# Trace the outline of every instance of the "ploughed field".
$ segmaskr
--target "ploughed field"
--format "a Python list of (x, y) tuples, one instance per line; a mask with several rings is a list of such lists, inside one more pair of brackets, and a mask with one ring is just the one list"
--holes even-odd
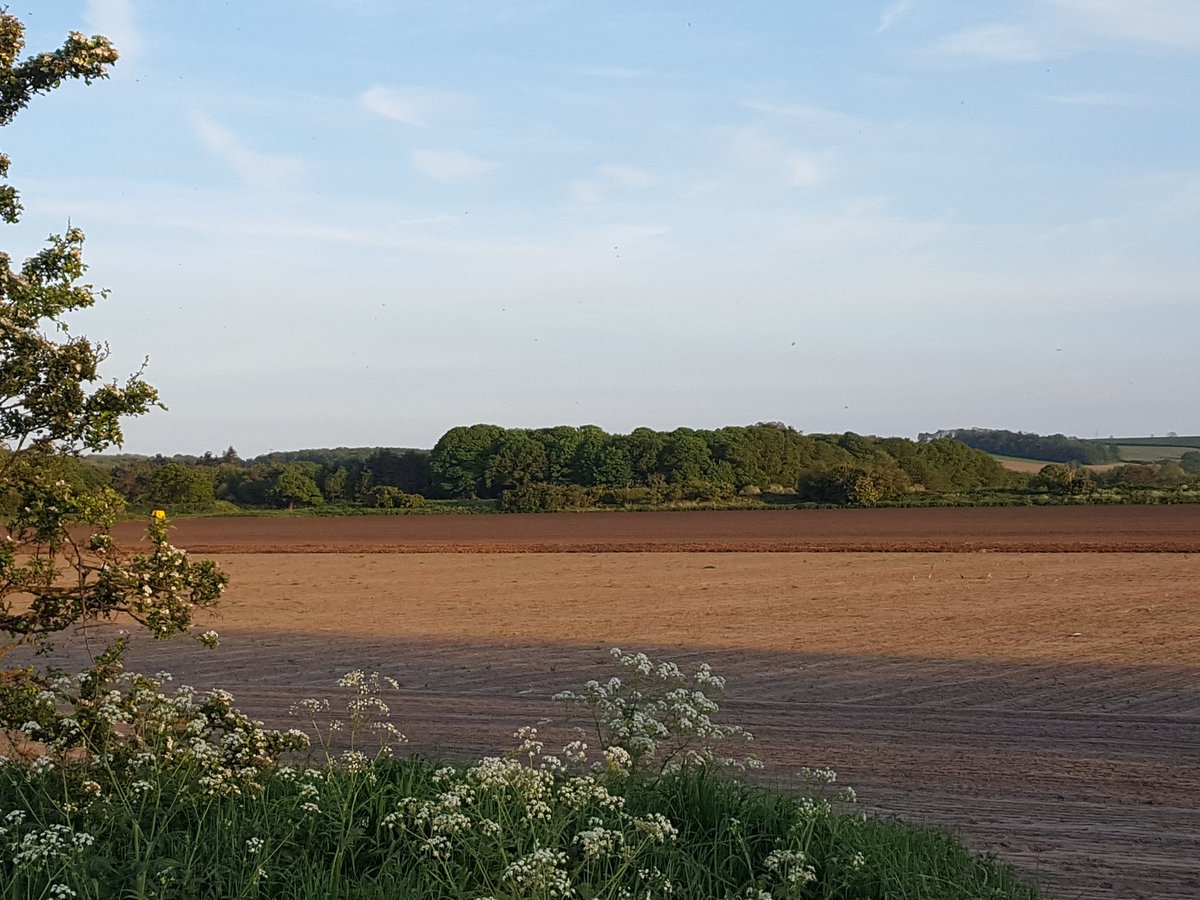
[[(755, 552), (894, 551), (898, 552), (1003, 550), (1015, 552), (1115, 551), (1200, 553), (1200, 505), (1167, 506), (1102, 506), (991, 508), (768, 510), (496, 515), (413, 515), (283, 519), (258, 517), (179, 520), (175, 525), (176, 544), (202, 553), (399, 552), (543, 552), (736, 551)], [(127, 540), (138, 537), (141, 524), (128, 522), (117, 527), (117, 537)]]
[(517, 726), (561, 715), (550, 694), (611, 673), (609, 646), (660, 653), (683, 664), (707, 661), (728, 678), (727, 718), (754, 731), (768, 777), (787, 783), (799, 766), (833, 766), (870, 809), (954, 829), (975, 849), (993, 851), (1062, 898), (1194, 898), (1200, 896), (1200, 556), (1200, 507), (1089, 507), (1016, 510), (914, 510), (195, 520), (176, 523), (175, 543), (214, 556), (233, 578), (220, 613), (202, 622), (221, 631), (222, 648), (208, 652), (188, 642), (137, 643), (130, 664), (143, 670), (168, 669), (182, 682), (231, 690), (245, 709), (279, 727), (289, 727), (288, 705), (306, 696), (337, 698), (331, 682), (353, 667), (392, 674), (403, 684), (392, 710), (416, 749), (458, 759), (502, 751)]

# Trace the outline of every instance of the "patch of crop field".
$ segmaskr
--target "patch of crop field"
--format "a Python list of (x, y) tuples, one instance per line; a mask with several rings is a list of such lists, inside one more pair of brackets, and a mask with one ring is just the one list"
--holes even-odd
[[(1038, 474), (1045, 466), (1058, 464), (1051, 461), (1029, 459), (992, 454), (995, 459), (1006, 469), (1025, 474)], [(1119, 462), (1083, 465), (1081, 468), (1097, 472), (1107, 471), (1125, 463)]]
[(1200, 436), (1191, 436), (1170, 435), (1154, 437), (1125, 437), (1109, 439), (1104, 443), (1114, 443), (1118, 445), (1141, 446), (1167, 446), (1196, 449), (1200, 449)]
[[(208, 518), (175, 521), (172, 541), (196, 553), (394, 553), (628, 552), (977, 551), (1126, 551), (1200, 553), (1200, 504), (1153, 506), (1069, 506), (1046, 508), (845, 509), (571, 513), (470, 516), (299, 518)], [(138, 540), (141, 523), (123, 521), (113, 532), (122, 544)]]
[(1051, 461), (1029, 459), (996, 454), (991, 455), (1005, 468), (1011, 471), (1027, 474), (1036, 474), (1047, 465), (1052, 465)]
[[(466, 760), (510, 746), (515, 728), (562, 715), (551, 694), (609, 674), (608, 647), (643, 649), (686, 665), (707, 661), (730, 680), (725, 710), (755, 733), (768, 778), (787, 784), (801, 766), (833, 766), (871, 810), (954, 829), (976, 850), (993, 852), (1043, 883), (1053, 897), (1194, 899), (1200, 892), (1195, 866), (1200, 850), (1200, 558), (1195, 552), (1035, 552), (1032, 547), (1142, 546), (1197, 533), (1198, 510), (1126, 508), (1017, 510), (1023, 517), (956, 518), (957, 510), (883, 510), (839, 520), (822, 516), (785, 524), (808, 513), (756, 513), (741, 522), (702, 514), (646, 514), (638, 523), (613, 516), (463, 517), (439, 525), (428, 546), (458, 542), (468, 553), (394, 552), (395, 531), (371, 545), (358, 523), (305, 519), (329, 534), (289, 531), (291, 520), (238, 520), (223, 540), (235, 550), (285, 545), (294, 538), (322, 552), (232, 552), (215, 557), (233, 578), (221, 612), (200, 624), (221, 631), (223, 646), (213, 653), (185, 642), (139, 641), (130, 656), (134, 669), (174, 671), (179, 682), (229, 689), (249, 712), (280, 728), (295, 724), (285, 712), (298, 697), (335, 697), (328, 685), (349, 669), (379, 670), (402, 682), (395, 720), (419, 751)], [(968, 542), (1017, 545), (1026, 552), (748, 552), (729, 549), (741, 539), (763, 548), (770, 516), (777, 534), (794, 541), (803, 529), (824, 529), (825, 539), (894, 547), (905, 533), (918, 542), (965, 527)], [(479, 552), (488, 542), (546, 544), (557, 530), (569, 552)], [(659, 552), (588, 552), (578, 540), (617, 547), (645, 543), (656, 528)], [(681, 540), (725, 542), (726, 553), (662, 551)], [(80, 651), (75, 638), (45, 662), (52, 664)], [(191, 535), (218, 543), (212, 530)], [(176, 543), (189, 547), (183, 522)]]
[(1187, 446), (1180, 445), (1118, 444), (1118, 450), (1121, 460), (1125, 462), (1156, 462), (1164, 460), (1178, 460), (1190, 449), (1197, 449)]

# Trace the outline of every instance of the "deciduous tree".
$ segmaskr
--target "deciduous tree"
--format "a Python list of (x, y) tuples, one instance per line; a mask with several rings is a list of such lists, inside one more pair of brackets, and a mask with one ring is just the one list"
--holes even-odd
[[(146, 626), (158, 638), (189, 630), (194, 609), (216, 603), (226, 580), (211, 562), (194, 562), (169, 543), (165, 517), (151, 521), (148, 549), (130, 554), (115, 546), (108, 532), (123, 507), (119, 495), (107, 488), (93, 488), (64, 476), (63, 459), (121, 444), (121, 418), (142, 414), (159, 402), (156, 391), (138, 373), (121, 382), (102, 382), (98, 369), (107, 355), (106, 346), (69, 332), (69, 315), (91, 306), (105, 294), (83, 282), (83, 232), (73, 228), (50, 237), (45, 247), (16, 267), (8, 254), (0, 252), (0, 522), (0, 658), (16, 645), (44, 640), (66, 628), (122, 614)], [(106, 39), (72, 33), (60, 49), (21, 59), (25, 29), (16, 17), (0, 9), (0, 126), (7, 125), (31, 98), (73, 78), (89, 82), (104, 77), (118, 54)], [(31, 669), (0, 671), (0, 726), (6, 725), (14, 693), (32, 689), (39, 678)], [(22, 210), (15, 189), (0, 185), (0, 218), (14, 223)], [(9, 159), (0, 154), (0, 178), (7, 178)]]

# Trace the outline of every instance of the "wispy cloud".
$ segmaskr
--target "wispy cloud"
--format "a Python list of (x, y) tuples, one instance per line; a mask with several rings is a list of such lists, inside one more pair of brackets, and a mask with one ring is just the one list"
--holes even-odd
[(438, 115), (463, 105), (466, 99), (459, 95), (414, 87), (397, 88), (374, 84), (359, 96), (360, 106), (377, 115), (409, 126), (427, 128)]
[[(85, 17), (88, 29), (95, 33), (103, 34), (110, 39), (118, 50), (123, 61), (128, 63), (134, 60), (142, 51), (144, 44), (142, 34), (136, 20), (136, 14), (131, 0), (88, 0)], [(113, 71), (121, 71), (120, 66)]]
[(642, 78), (650, 74), (649, 70), (628, 67), (589, 65), (572, 67), (572, 69), (576, 74), (593, 77), (624, 80)]
[(626, 191), (635, 191), (644, 189), (654, 184), (655, 180), (653, 175), (641, 168), (624, 164), (607, 164), (596, 167), (596, 178), (574, 181), (569, 185), (568, 192), (572, 200), (578, 203), (592, 205), (606, 201), (614, 190)]
[(301, 159), (287, 155), (263, 153), (250, 148), (233, 132), (201, 112), (193, 112), (190, 117), (193, 130), (205, 148), (238, 176), (245, 184), (257, 188), (278, 188), (290, 186), (301, 179), (309, 170), (308, 164)]
[(744, 102), (742, 107), (767, 115), (819, 123), (839, 125), (850, 127), (861, 127), (862, 121), (851, 115), (811, 104), (793, 103), (777, 103), (753, 100)]
[(409, 156), (410, 163), (414, 169), (432, 179), (443, 182), (450, 183), (465, 181), (477, 178), (494, 170), (498, 167), (496, 163), (482, 159), (462, 151), (450, 149), (451, 150), (435, 150), (413, 151)]
[(1019, 63), (1036, 61), (1054, 55), (1039, 40), (1020, 28), (1010, 25), (992, 24), (957, 31), (944, 37), (939, 43), (937, 49), (944, 56), (1001, 63)]
[(787, 177), (789, 184), (799, 187), (815, 187), (826, 181), (828, 173), (825, 166), (815, 157), (798, 155), (793, 155), (787, 159)]
[(879, 23), (874, 33), (878, 34), (883, 33), (892, 27), (896, 21), (912, 10), (917, 4), (917, 0), (897, 0), (886, 7), (881, 13)]
[(744, 128), (735, 130), (732, 136), (732, 151), (735, 158), (746, 165), (775, 173), (790, 185), (797, 187), (815, 187), (827, 181), (832, 167), (827, 155), (804, 153), (789, 148), (755, 128)]
[(1194, 0), (1141, 0), (1135, 3), (1124, 0), (1051, 0), (1052, 4), (1078, 25), (1092, 32), (1125, 42), (1136, 42), (1183, 50), (1200, 50), (1200, 8)]
[(598, 167), (597, 172), (610, 183), (621, 188), (632, 189), (638, 189), (650, 186), (654, 181), (654, 177), (644, 170), (634, 166), (618, 164), (609, 164)]
[(1064, 105), (1091, 107), (1123, 107), (1146, 106), (1152, 105), (1152, 101), (1148, 98), (1133, 94), (1117, 92), (1086, 91), (1063, 94), (1050, 94), (1042, 95), (1041, 99), (1047, 102)]

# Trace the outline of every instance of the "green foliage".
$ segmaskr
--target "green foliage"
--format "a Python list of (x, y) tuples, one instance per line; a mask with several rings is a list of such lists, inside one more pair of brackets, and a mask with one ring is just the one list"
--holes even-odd
[(873, 468), (851, 465), (841, 465), (828, 470), (809, 472), (798, 482), (797, 493), (801, 499), (824, 503), (865, 507), (875, 506), (881, 501), (894, 499), (912, 491), (912, 483), (907, 473), (896, 465), (883, 465)]
[[(778, 423), (704, 431), (681, 428), (665, 434), (642, 428), (628, 435), (609, 435), (597, 426), (567, 427), (530, 431), (484, 426), (450, 429), (432, 453), (431, 467), (439, 487), (457, 496), (495, 495), (538, 484), (605, 489), (599, 497), (636, 496), (635, 503), (722, 502), (746, 487), (765, 488), (802, 481), (825, 484), (828, 489), (809, 493), (825, 502), (868, 505), (915, 490), (971, 490), (1014, 485), (1020, 479), (1003, 469), (990, 455), (951, 440), (939, 439), (920, 444), (901, 438), (884, 439), (854, 434), (806, 436)], [(541, 509), (579, 505), (580, 496), (551, 491), (522, 491), (509, 498), (510, 508)], [(824, 473), (856, 470), (860, 485), (839, 485)]]
[(506, 431), (499, 426), (480, 424), (481, 425), (453, 427), (441, 437), (431, 452), (430, 464), (431, 480), (438, 489), (452, 496), (475, 497), (488, 495), (485, 480), (491, 450)]
[(930, 434), (921, 434), (918, 440), (950, 439), (959, 441), (971, 447), (1000, 455), (1081, 465), (1098, 464), (1117, 461), (1121, 458), (1116, 444), (1069, 437), (1061, 434), (1045, 435), (996, 429), (963, 428), (943, 430)]
[(1095, 482), (1090, 472), (1078, 466), (1051, 464), (1042, 468), (1031, 481), (1031, 487), (1035, 490), (1042, 490), (1052, 494), (1079, 495), (1090, 493), (1095, 489)]
[(373, 488), (367, 500), (370, 506), (381, 509), (414, 509), (426, 507), (427, 503), (424, 497), (418, 494), (410, 494), (389, 485), (382, 485)]
[(407, 449), (398, 451), (386, 449), (379, 449), (372, 453), (362, 464), (362, 471), (369, 473), (374, 485), (393, 487), (408, 493), (426, 493), (430, 487), (430, 455), (428, 451)]
[(275, 505), (291, 509), (298, 505), (303, 506), (318, 506), (323, 504), (324, 498), (313, 477), (317, 468), (316, 464), (296, 462), (285, 465), (275, 478), (273, 483), (267, 493), (267, 499)]
[[(99, 36), (87, 37), (77, 32), (71, 32), (60, 50), (39, 53), (22, 60), (18, 59), (24, 47), (24, 25), (5, 9), (0, 9), (0, 127), (10, 124), (15, 116), (37, 94), (49, 92), (68, 79), (81, 79), (90, 84), (94, 80), (107, 77), (108, 68), (117, 60), (117, 53), (108, 40)], [(16, 190), (8, 184), (0, 186), (0, 218), (9, 223), (19, 220), (21, 208)], [(7, 178), (10, 162), (6, 155), (0, 154), (0, 178)], [(7, 256), (0, 255), (6, 265)], [(7, 264), (1, 271), (8, 273)]]
[[(98, 368), (107, 355), (106, 346), (69, 334), (69, 315), (92, 306), (104, 293), (81, 281), (83, 233), (72, 227), (14, 270), (9, 256), (0, 252), (0, 509), (4, 530), (0, 551), (0, 658), (15, 645), (43, 642), (64, 629), (122, 615), (147, 626), (157, 638), (188, 631), (194, 609), (215, 603), (226, 581), (210, 562), (194, 563), (168, 542), (166, 519), (153, 519), (148, 530), (150, 552), (128, 553), (116, 548), (107, 532), (124, 507), (121, 498), (98, 479), (85, 478), (74, 459), (84, 451), (100, 452), (122, 441), (121, 418), (141, 414), (157, 403), (157, 392), (136, 374), (122, 383), (101, 383)], [(0, 125), (7, 125), (30, 98), (74, 77), (88, 81), (103, 77), (117, 55), (107, 40), (72, 33), (62, 49), (17, 61), (23, 48), (24, 28), (14, 16), (0, 9)], [(0, 217), (13, 223), (21, 212), (14, 190), (6, 185), (0, 192)], [(26, 670), (4, 673), (9, 688), (40, 677)], [(8, 159), (0, 156), (0, 176), (7, 175)]]
[[(664, 432), (641, 428), (628, 435), (611, 435), (596, 426), (514, 429), (486, 425), (450, 429), (434, 451), (376, 448), (343, 448), (275, 453), (244, 463), (231, 448), (222, 455), (155, 457), (107, 456), (71, 476), (96, 486), (109, 485), (135, 504), (148, 504), (146, 487), (156, 469), (169, 465), (183, 466), (213, 481), (216, 501), (230, 501), (247, 510), (287, 507), (277, 488), (288, 464), (299, 464), (317, 486), (329, 513), (352, 514), (374, 508), (435, 511), (446, 507), (431, 503), (423, 507), (378, 488), (389, 487), (413, 498), (462, 503), (484, 503), (508, 494), (501, 508), (516, 511), (617, 507), (624, 509), (681, 508), (738, 508), (803, 504), (916, 506), (1005, 505), (1085, 498), (1092, 502), (1130, 502), (1134, 491), (1142, 502), (1188, 502), (1189, 471), (1172, 460), (1092, 472), (1091, 479), (1105, 492), (1061, 493), (1059, 487), (1004, 468), (995, 457), (956, 440), (925, 435), (922, 442), (854, 434), (806, 435), (778, 422), (750, 426)], [(317, 502), (310, 489), (291, 501), (296, 510)], [(172, 510), (199, 511), (216, 507), (171, 503)], [(1188, 458), (1189, 465), (1200, 468), (1200, 457)]]
[(582, 437), (581, 430), (570, 426), (558, 426), (550, 428), (536, 429), (528, 432), (529, 436), (542, 445), (546, 460), (546, 479), (553, 484), (572, 484), (574, 460)]
[(1130, 437), (1111, 438), (1110, 441), (1121, 447), (1149, 447), (1200, 448), (1200, 435), (1179, 435), (1170, 431), (1166, 436)]
[(489, 449), (483, 477), (483, 483), (490, 496), (496, 496), (507, 490), (536, 482), (544, 482), (548, 472), (548, 462), (545, 447), (526, 432), (518, 430), (510, 430), (503, 433)]
[(500, 511), (508, 513), (548, 512), (583, 509), (596, 506), (598, 501), (596, 492), (578, 485), (541, 484), (527, 484), (503, 492), (500, 497)]
[[(787, 791), (753, 786), (736, 779), (714, 750), (747, 737), (738, 727), (717, 724), (718, 708), (706, 693), (723, 689), (723, 681), (704, 665), (687, 674), (671, 663), (616, 651), (621, 673), (560, 696), (590, 716), (593, 727), (551, 752), (535, 728), (520, 728), (511, 751), (467, 765), (441, 765), (419, 758), (393, 761), (389, 754), (405, 739), (392, 725), (385, 695), (399, 687), (392, 679), (356, 671), (343, 676), (344, 715), (326, 701), (302, 700), (292, 708), (316, 733), (268, 731), (243, 715), (226, 692), (165, 691), (161, 679), (121, 673), (117, 656), (100, 659), (83, 680), (64, 679), (27, 698), (23, 754), (0, 769), (0, 895), (13, 898), (228, 897), (353, 898), (494, 898), (506, 900), (576, 896), (607, 900), (636, 896), (845, 900), (988, 898), (995, 900), (1037, 900), (1037, 890), (1021, 884), (1005, 866), (969, 854), (960, 844), (933, 830), (851, 814), (854, 791), (837, 788), (833, 771), (800, 769)], [(311, 744), (320, 754), (287, 766), (287, 756)]]
[(154, 508), (193, 512), (211, 509), (215, 503), (213, 480), (209, 469), (190, 468), (178, 463), (168, 463), (154, 468), (149, 472), (138, 498), (142, 503)]

